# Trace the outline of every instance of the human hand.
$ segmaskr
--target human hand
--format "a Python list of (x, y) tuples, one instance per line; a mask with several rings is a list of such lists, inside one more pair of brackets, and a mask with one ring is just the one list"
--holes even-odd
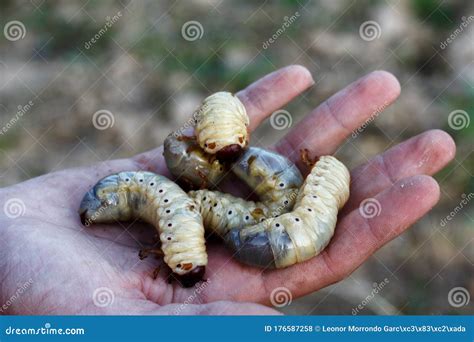
[[(17, 314), (276, 314), (275, 310), (259, 304), (269, 304), (272, 289), (283, 286), (296, 298), (341, 280), (352, 272), (380, 247), (400, 234), (435, 205), (439, 197), (439, 187), (430, 175), (441, 169), (454, 157), (455, 146), (448, 134), (435, 129), (412, 138), (357, 167), (351, 173), (352, 178), (350, 199), (340, 214), (335, 234), (328, 247), (318, 257), (282, 270), (263, 270), (243, 265), (233, 259), (222, 243), (208, 242), (209, 262), (206, 273), (207, 282), (197, 284), (195, 288), (181, 288), (176, 282), (168, 283), (165, 270), (161, 271), (157, 279), (153, 279), (152, 274), (159, 261), (153, 258), (138, 260), (138, 249), (153, 245), (154, 228), (137, 222), (83, 227), (76, 211), (84, 193), (101, 178), (112, 173), (128, 170), (148, 170), (168, 176), (161, 147), (128, 159), (108, 161), (88, 167), (55, 172), (0, 190), (0, 202), (4, 208), (0, 218), (0, 278), (2, 282), (0, 303), (7, 303), (0, 313)], [(308, 149), (311, 155), (333, 154), (349, 135), (382, 107), (386, 107), (398, 97), (401, 88), (395, 78), (386, 72), (377, 71), (355, 82), (320, 105), (272, 148), (295, 161), (305, 174), (308, 170), (299, 161), (300, 149)], [(305, 67), (289, 66), (265, 77), (238, 93), (250, 117), (250, 129), (254, 130), (264, 119), (314, 83)], [(358, 206), (366, 198), (376, 199), (382, 209), (375, 218), (364, 218)], [(15, 218), (13, 203), (18, 203), (24, 215)], [(27, 288), (12, 300), (19, 286), (28, 283)]]

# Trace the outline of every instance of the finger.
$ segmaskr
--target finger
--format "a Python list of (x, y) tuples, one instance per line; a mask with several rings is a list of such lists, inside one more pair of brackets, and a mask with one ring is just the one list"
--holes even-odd
[[(339, 222), (334, 236), (327, 248), (319, 256), (301, 264), (296, 265), (286, 269), (263, 273), (265, 288), (269, 291), (283, 285), (291, 291), (294, 297), (301, 296), (338, 281), (346, 277), (358, 267), (379, 248), (400, 234), (430, 210), (437, 202), (439, 198), (439, 187), (435, 180), (429, 176), (419, 175), (399, 181), (392, 186), (375, 197), (373, 203), (379, 203), (379, 209), (377, 217), (370, 218), (357, 209), (353, 211)], [(265, 301), (269, 298), (260, 298)]]
[(363, 199), (370, 197), (389, 187), (395, 182), (401, 179), (419, 174), (433, 175), (449, 163), (454, 158), (456, 147), (454, 141), (446, 132), (439, 130), (432, 130), (414, 137), (390, 149), (384, 153), (374, 158), (367, 163), (358, 167), (351, 172), (351, 184), (350, 197), (344, 208), (343, 213), (347, 213), (356, 208)]
[(237, 93), (237, 95), (244, 105), (250, 120), (250, 130), (252, 131), (270, 114), (276, 110), (284, 106), (312, 85), (315, 84), (310, 72), (305, 67), (298, 65), (291, 65), (269, 74), (261, 79), (252, 84), (243, 90)]
[[(244, 105), (250, 120), (249, 131), (255, 130), (262, 121), (273, 112), (285, 105), (308, 88), (314, 83), (311, 74), (305, 67), (298, 65), (290, 65), (267, 75), (236, 94)], [(168, 172), (160, 167), (164, 165), (164, 160), (162, 154), (162, 147), (137, 155), (134, 159), (142, 168), (153, 169), (157, 169), (161, 172)]]
[(306, 148), (314, 155), (326, 155), (334, 153), (339, 145), (350, 135), (352, 131), (359, 127), (369, 118), (377, 115), (393, 102), (400, 95), (400, 86), (396, 78), (390, 73), (383, 71), (375, 71), (353, 83), (337, 93), (324, 102), (300, 122), (281, 140), (275, 146), (276, 150), (289, 157), (295, 162), (299, 162), (299, 151)]

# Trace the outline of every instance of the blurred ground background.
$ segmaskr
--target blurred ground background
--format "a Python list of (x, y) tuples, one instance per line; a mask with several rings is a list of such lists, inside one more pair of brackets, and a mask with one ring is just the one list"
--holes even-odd
[[(469, 1), (405, 0), (394, 1), (290, 0), (271, 2), (200, 0), (192, 3), (184, 1), (0, 1), (1, 28), (15, 20), (20, 21), (20, 35), (15, 37), (13, 31), (0, 37), (0, 139), (0, 186), (6, 186), (55, 170), (93, 163), (100, 160), (129, 156), (161, 144), (166, 134), (181, 125), (204, 96), (222, 89), (236, 91), (269, 72), (286, 65), (295, 63), (305, 65), (314, 74), (316, 85), (288, 107), (294, 123), (323, 100), (352, 81), (375, 69), (385, 69), (395, 74), (401, 82), (402, 92), (398, 101), (379, 116), (337, 153), (351, 168), (402, 140), (431, 128), (444, 128), (455, 138), (458, 150), (455, 161), (436, 177), (441, 184), (442, 196), (440, 204), (408, 232), (385, 247), (345, 281), (293, 302), (281, 310), (293, 314), (351, 314), (358, 305), (364, 306), (358, 314), (472, 314), (472, 301), (458, 308), (448, 304), (448, 292), (455, 287), (462, 287), (474, 295), (473, 262), (473, 201), (466, 205), (444, 226), (439, 222), (462, 203), (463, 196), (474, 192), (473, 170), (474, 106), (474, 17), (474, 3)], [(95, 129), (92, 115), (100, 110), (113, 112), (114, 125), (104, 130)], [(286, 130), (275, 130), (267, 123), (254, 135), (266, 143), (274, 142)], [(367, 21), (375, 21), (376, 38), (364, 39), (358, 29)], [(182, 27), (189, 21), (199, 22), (197, 37), (183, 36)], [(460, 110), (462, 122), (453, 128), (448, 122), (449, 113)], [(374, 296), (374, 284), (387, 283)], [(264, 48), (264, 44), (276, 33), (277, 39)], [(457, 29), (454, 40), (442, 46)], [(94, 43), (89, 43), (97, 33), (100, 38)]]

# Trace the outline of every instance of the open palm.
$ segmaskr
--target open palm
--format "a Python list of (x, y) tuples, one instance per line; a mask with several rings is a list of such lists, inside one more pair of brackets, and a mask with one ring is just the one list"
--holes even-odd
[[(2, 313), (19, 314), (275, 314), (274, 310), (263, 305), (270, 303), (272, 290), (284, 286), (296, 298), (343, 279), (380, 247), (401, 233), (433, 207), (439, 199), (439, 187), (430, 175), (444, 167), (454, 157), (455, 147), (450, 136), (439, 130), (426, 132), (390, 149), (352, 171), (351, 197), (340, 215), (334, 238), (324, 252), (309, 261), (281, 270), (262, 270), (243, 265), (233, 260), (230, 253), (217, 241), (208, 242), (209, 263), (206, 273), (207, 283), (197, 283), (195, 288), (181, 288), (178, 283), (168, 281), (168, 272), (163, 268), (155, 280), (151, 274), (161, 261), (152, 257), (139, 261), (138, 249), (155, 244), (153, 228), (139, 222), (85, 227), (81, 224), (77, 211), (82, 195), (101, 178), (109, 174), (126, 170), (147, 170), (167, 175), (161, 148), (141, 154), (130, 159), (107, 161), (93, 166), (52, 173), (0, 190), (0, 202), (4, 209), (0, 218), (0, 303), (9, 303), (2, 308)], [(376, 71), (355, 82), (326, 101), (307, 116), (272, 148), (296, 162), (304, 173), (308, 171), (299, 158), (300, 149), (308, 149), (311, 155), (333, 154), (350, 134), (381, 108), (385, 108), (398, 97), (400, 90), (397, 80), (389, 73)], [(302, 66), (289, 66), (264, 77), (237, 94), (249, 112), (252, 131), (268, 116), (313, 84), (312, 76)], [(368, 198), (380, 205), (378, 215), (365, 215), (359, 208), (360, 203)], [(12, 297), (20, 286), (24, 289), (21, 296)]]

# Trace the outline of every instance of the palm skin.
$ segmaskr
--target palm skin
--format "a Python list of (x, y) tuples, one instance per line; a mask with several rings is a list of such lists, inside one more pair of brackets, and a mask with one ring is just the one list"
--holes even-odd
[[(439, 187), (430, 175), (441, 169), (455, 156), (455, 146), (448, 134), (438, 130), (423, 133), (389, 150), (351, 171), (351, 197), (340, 215), (335, 235), (325, 251), (309, 261), (281, 270), (262, 270), (243, 265), (233, 260), (230, 253), (217, 241), (208, 242), (209, 263), (206, 273), (207, 282), (198, 284), (193, 288), (181, 288), (177, 282), (168, 283), (166, 270), (162, 269), (156, 279), (152, 278), (153, 270), (162, 262), (152, 257), (139, 261), (138, 249), (154, 244), (154, 229), (139, 222), (85, 227), (81, 224), (77, 211), (82, 196), (97, 180), (111, 173), (127, 170), (147, 170), (167, 175), (161, 148), (141, 154), (130, 159), (108, 161), (88, 167), (52, 173), (0, 190), (0, 203), (5, 203), (10, 199), (20, 199), (24, 204), (24, 214), (16, 218), (0, 213), (0, 237), (0, 303), (6, 303), (21, 285), (31, 280), (31, 284), (21, 296), (2, 309), (2, 313), (15, 314), (275, 314), (279, 312), (267, 307), (272, 289), (283, 286), (291, 291), (293, 299), (343, 279), (379, 248), (401, 233), (433, 207), (439, 199)], [(389, 73), (376, 71), (353, 83), (319, 106), (272, 148), (294, 160), (305, 174), (308, 170), (299, 160), (299, 150), (306, 148), (313, 155), (333, 154), (344, 140), (382, 106), (386, 107), (398, 97), (400, 90), (397, 80)], [(264, 77), (237, 94), (248, 110), (252, 131), (270, 114), (284, 105), (313, 84), (311, 74), (302, 66), (289, 66)], [(358, 208), (360, 201), (374, 197), (382, 205), (380, 215), (370, 219), (362, 217)], [(105, 287), (114, 295), (104, 306), (94, 302), (94, 292)]]

